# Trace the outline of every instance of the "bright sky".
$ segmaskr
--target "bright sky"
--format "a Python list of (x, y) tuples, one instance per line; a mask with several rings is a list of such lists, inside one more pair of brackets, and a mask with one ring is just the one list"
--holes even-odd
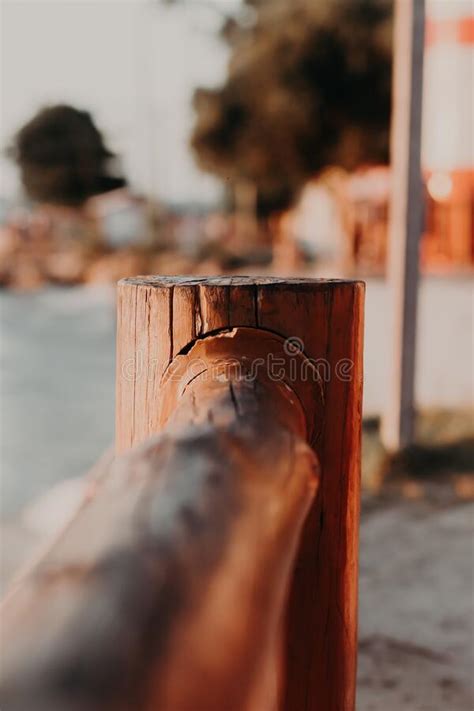
[[(221, 19), (219, 13), (201, 6), (194, 0), (182, 6), (164, 7), (154, 0), (2, 0), (1, 84), (2, 88), (0, 142), (3, 148), (17, 128), (42, 106), (58, 102), (67, 102), (91, 111), (113, 147), (123, 156), (127, 174), (137, 189), (151, 190), (166, 200), (186, 202), (214, 200), (219, 193), (218, 183), (195, 168), (187, 143), (193, 117), (190, 102), (193, 90), (197, 85), (211, 85), (224, 80), (227, 55), (225, 45), (215, 35)], [(1, 157), (2, 194), (12, 195), (17, 189), (16, 173), (7, 160)], [(229, 7), (235, 0), (221, 0), (221, 6)]]
[[(215, 36), (221, 20), (219, 11), (233, 9), (241, 0), (189, 0), (174, 7), (163, 6), (158, 0), (2, 0), (1, 101), (0, 146), (5, 147), (15, 130), (43, 105), (59, 102), (68, 102), (91, 111), (114, 149), (123, 156), (126, 172), (134, 187), (175, 202), (206, 202), (215, 200), (220, 193), (218, 181), (197, 171), (187, 145), (193, 118), (190, 100), (195, 86), (216, 84), (224, 80), (227, 56), (225, 45)], [(472, 81), (473, 51), (473, 46), (433, 48), (426, 57), (426, 80), (424, 139), (425, 164), (435, 168), (448, 169), (472, 164)], [(428, 13), (433, 18), (460, 17), (472, 11), (471, 0), (428, 0)], [(13, 195), (19, 189), (16, 173), (10, 162), (2, 156), (0, 162), (2, 177), (1, 195)]]

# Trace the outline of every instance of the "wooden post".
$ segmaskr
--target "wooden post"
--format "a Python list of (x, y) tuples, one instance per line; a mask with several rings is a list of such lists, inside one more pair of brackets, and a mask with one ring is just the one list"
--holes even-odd
[(321, 493), (312, 507), (305, 525), (290, 594), (287, 624), (286, 659), (280, 709), (287, 711), (352, 711), (354, 707), (356, 670), (357, 582), (361, 415), (363, 309), (364, 285), (360, 282), (302, 279), (256, 279), (240, 277), (189, 279), (151, 277), (122, 280), (119, 287), (117, 385), (117, 448), (121, 453), (162, 428), (159, 403), (162, 378), (171, 361), (207, 334), (242, 327), (265, 330), (289, 340), (287, 348), (302, 349), (318, 370), (322, 384), (322, 400), (316, 411), (310, 442), (319, 459), (321, 471)]
[[(174, 388), (183, 385), (174, 394), (179, 401), (167, 430), (131, 452), (101, 477), (101, 481), (51, 549), (12, 591), (3, 605), (0, 705), (3, 711), (225, 711), (260, 711), (274, 709), (278, 692), (282, 637), (281, 617), (301, 530), (318, 485), (316, 456), (300, 436), (307, 428), (299, 401), (291, 402), (285, 387), (228, 379), (222, 369), (217, 379), (195, 378), (191, 367), (196, 357), (191, 354), (181, 382), (170, 379), (167, 400), (172, 402)], [(268, 415), (271, 408), (285, 413), (283, 422)]]
[(359, 501), (363, 285), (357, 282), (231, 278), (191, 279), (151, 278), (126, 279), (118, 286), (117, 447), (121, 453), (136, 445), (102, 476), (60, 538), (7, 597), (3, 610), (0, 706), (8, 711), (53, 711), (66, 708), (76, 711), (224, 711), (353, 711), (355, 690), (358, 509)]
[(393, 106), (391, 145), (392, 177), (392, 197), (390, 209), (389, 236), (388, 279), (390, 298), (390, 309), (393, 320), (391, 332), (391, 359), (389, 377), (389, 396), (386, 402), (382, 423), (382, 440), (388, 451), (395, 451), (411, 443), (414, 435), (414, 402), (417, 306), (419, 271), (419, 248), (423, 216), (423, 194), (421, 170), (421, 135), (424, 35), (424, 0), (396, 0), (395, 7)]

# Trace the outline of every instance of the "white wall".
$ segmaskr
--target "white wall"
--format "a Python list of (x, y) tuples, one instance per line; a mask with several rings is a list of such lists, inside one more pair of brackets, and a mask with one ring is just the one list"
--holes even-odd
[(474, 164), (474, 140), (473, 136), (474, 114), (474, 49), (472, 45), (440, 44), (428, 48), (425, 54), (423, 118), (423, 163), (426, 168), (433, 170), (451, 170), (472, 168)]
[[(416, 406), (422, 409), (439, 408), (472, 408), (474, 400), (474, 286), (470, 277), (462, 278), (428, 277), (421, 280), (417, 335), (416, 372)], [(391, 360), (389, 331), (390, 320), (387, 316), (389, 309), (389, 296), (386, 283), (382, 280), (367, 279), (366, 286), (365, 322), (364, 411), (366, 415), (380, 414), (385, 407), (390, 374), (389, 367)]]
[[(427, 169), (445, 171), (474, 167), (474, 45), (468, 44), (461, 45), (454, 42), (441, 42), (427, 47), (424, 60), (423, 135), (423, 164)], [(427, 17), (435, 21), (456, 21), (474, 15), (474, 3), (470, 0), (428, 0), (426, 5)]]

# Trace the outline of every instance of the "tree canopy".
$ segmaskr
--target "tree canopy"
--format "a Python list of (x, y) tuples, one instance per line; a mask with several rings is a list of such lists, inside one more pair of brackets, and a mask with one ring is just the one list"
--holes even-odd
[[(247, 0), (245, 22), (228, 18), (222, 32), (232, 48), (226, 83), (217, 89), (197, 89), (194, 99), (196, 120), (191, 142), (200, 166), (226, 180), (250, 180), (257, 186), (263, 211), (283, 208), (291, 204), (306, 181), (328, 166), (337, 165), (350, 170), (361, 163), (386, 161), (388, 157), (388, 140), (391, 103), (392, 25), (392, 0)], [(253, 22), (248, 23), (249, 13), (253, 14)]]
[(90, 114), (67, 105), (54, 105), (41, 110), (19, 130), (9, 151), (19, 166), (23, 185), (29, 197), (36, 201), (62, 205), (80, 205), (90, 197), (125, 185), (124, 177), (110, 174), (110, 164), (116, 156), (106, 146), (101, 134), (95, 125)]

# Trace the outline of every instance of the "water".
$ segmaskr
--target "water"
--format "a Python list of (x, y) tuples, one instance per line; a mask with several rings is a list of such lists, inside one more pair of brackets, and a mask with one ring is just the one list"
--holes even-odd
[(18, 511), (23, 505), (61, 479), (82, 475), (112, 441), (114, 432), (115, 298), (113, 289), (79, 287), (70, 289), (50, 288), (31, 294), (0, 293), (0, 465), (1, 469), (0, 514), (3, 518)]

